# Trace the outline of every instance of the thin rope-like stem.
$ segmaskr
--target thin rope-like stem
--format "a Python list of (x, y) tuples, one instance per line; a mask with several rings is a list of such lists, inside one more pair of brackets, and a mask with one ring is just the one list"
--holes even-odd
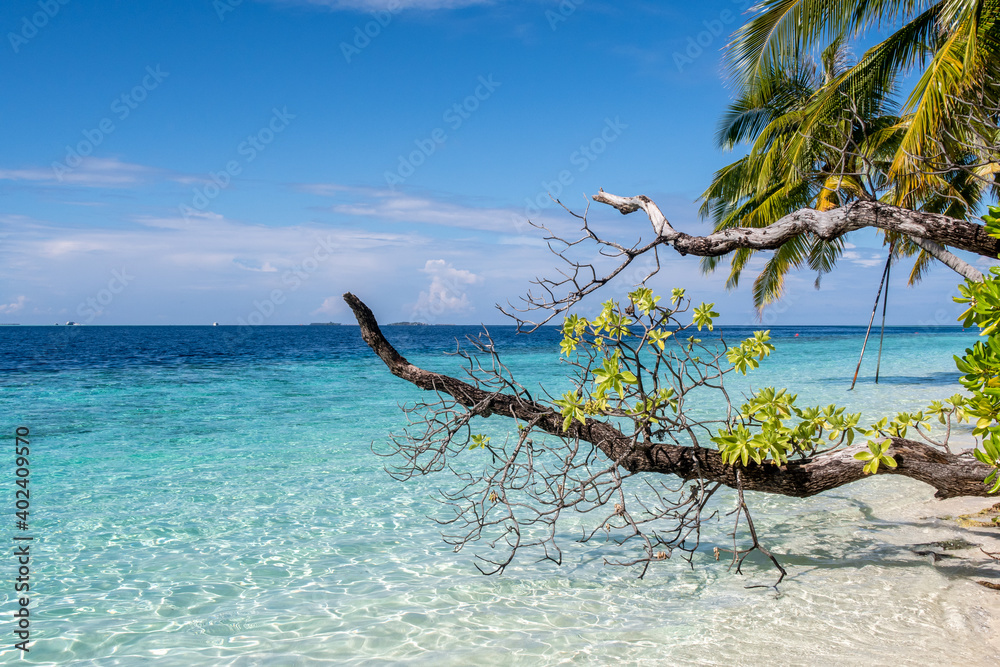
[(886, 264), (879, 286), (875, 302), (859, 359), (853, 378), (850, 390), (854, 389), (869, 337), (875, 315), (877, 311), (883, 288), (889, 271), (892, 256), (891, 249)]
[(880, 373), (880, 365), (883, 347), (887, 303), (890, 280), (889, 282), (890, 275), (893, 244), (891, 244), (889, 251), (889, 260), (885, 270), (886, 280), (885, 291), (883, 299), (882, 319), (881, 326), (879, 348), (877, 360), (875, 379), (875, 384), (878, 384)]

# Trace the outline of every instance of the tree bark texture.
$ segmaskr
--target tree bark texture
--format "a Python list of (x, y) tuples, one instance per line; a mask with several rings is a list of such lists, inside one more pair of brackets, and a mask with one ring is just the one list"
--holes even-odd
[(681, 254), (711, 257), (723, 255), (740, 248), (763, 250), (776, 249), (792, 238), (810, 232), (828, 242), (849, 232), (869, 227), (900, 233), (910, 237), (926, 251), (963, 276), (974, 281), (982, 281), (983, 274), (944, 247), (949, 246), (994, 259), (1000, 254), (1000, 240), (987, 235), (984, 226), (935, 213), (915, 211), (878, 202), (860, 201), (828, 211), (803, 209), (787, 215), (766, 227), (724, 229), (705, 236), (694, 236), (675, 230), (655, 203), (646, 196), (623, 197), (602, 191), (592, 198), (616, 208), (624, 215), (644, 209), (659, 238), (673, 247)]

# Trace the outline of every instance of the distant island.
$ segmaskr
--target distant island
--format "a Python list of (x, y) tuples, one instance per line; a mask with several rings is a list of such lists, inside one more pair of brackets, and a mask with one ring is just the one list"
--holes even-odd
[(392, 322), (387, 326), (429, 326), (426, 322)]
[(327, 323), (320, 322), (316, 322), (314, 323), (310, 323), (310, 326), (339, 326), (343, 325), (341, 323), (333, 322), (325, 322)]

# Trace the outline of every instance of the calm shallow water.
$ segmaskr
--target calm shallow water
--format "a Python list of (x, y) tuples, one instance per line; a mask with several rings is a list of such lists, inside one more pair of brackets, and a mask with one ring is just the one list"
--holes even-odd
[[(422, 393), (388, 374), (362, 343), (355, 327), (104, 327), (58, 328), (0, 327), (0, 413), (9, 436), (19, 424), (32, 432), (33, 642), (26, 664), (132, 665), (152, 658), (165, 665), (411, 664), (605, 664), (613, 660), (653, 664), (993, 664), (981, 650), (990, 592), (971, 583), (968, 569), (947, 563), (935, 565), (907, 548), (953, 530), (937, 519), (892, 520), (932, 497), (930, 488), (903, 478), (868, 480), (811, 500), (749, 495), (761, 535), (790, 571), (781, 595), (744, 585), (772, 580), (772, 571), (757, 563), (737, 577), (706, 553), (695, 569), (667, 560), (640, 582), (633, 571), (601, 565), (608, 548), (565, 541), (564, 566), (538, 565), (524, 558), (499, 578), (478, 575), (470, 553), (455, 554), (441, 542), (435, 525), (434, 478), (401, 484), (390, 481), (369, 446), (405, 423), (397, 405)], [(778, 350), (752, 379), (755, 386), (778, 383), (799, 393), (801, 404), (838, 402), (874, 417), (886, 409), (912, 409), (957, 392), (952, 357), (976, 338), (958, 329), (889, 329), (878, 387), (873, 382), (875, 351), (871, 343), (856, 391), (847, 392), (864, 331), (856, 328), (772, 329)], [(492, 329), (504, 359), (532, 383), (543, 381), (561, 391), (555, 330), (515, 338), (509, 328)], [(387, 327), (387, 335), (411, 361), (438, 370), (455, 370), (454, 339), (476, 330), (464, 327)], [(724, 544), (726, 524), (710, 527), (706, 543)], [(16, 660), (11, 639), (0, 646), (0, 660)], [(12, 609), (10, 585), (0, 591), (3, 609)], [(735, 341), (745, 329), (725, 332)]]

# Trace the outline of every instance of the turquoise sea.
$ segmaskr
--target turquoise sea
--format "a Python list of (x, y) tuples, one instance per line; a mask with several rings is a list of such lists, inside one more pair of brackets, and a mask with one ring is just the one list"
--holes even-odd
[[(382, 471), (384, 461), (371, 452), (406, 423), (398, 405), (423, 393), (389, 374), (351, 326), (273, 327), (0, 327), (0, 425), (6, 443), (3, 541), (14, 536), (14, 436), (17, 426), (30, 429), (31, 652), (14, 650), (14, 558), (4, 558), (0, 580), (0, 662), (44, 665), (316, 665), (769, 664), (994, 664), (984, 645), (996, 616), (996, 593), (978, 586), (961, 558), (935, 562), (914, 552), (913, 545), (962, 534), (937, 515), (930, 487), (903, 478), (870, 479), (807, 501), (748, 494), (761, 537), (790, 571), (779, 592), (744, 587), (774, 578), (764, 562), (751, 561), (741, 578), (712, 557), (711, 544), (723, 544), (729, 523), (710, 524), (694, 568), (677, 559), (660, 563), (641, 581), (633, 570), (604, 566), (605, 548), (565, 540), (563, 566), (521, 558), (501, 576), (483, 577), (474, 568), (472, 548), (455, 553), (439, 539), (434, 476), (398, 484)], [(777, 351), (752, 379), (755, 386), (778, 383), (798, 392), (801, 403), (840, 403), (873, 417), (884, 411), (916, 408), (959, 391), (952, 358), (977, 337), (958, 328), (888, 328), (879, 385), (872, 383), (878, 339), (872, 337), (856, 391), (847, 391), (864, 335), (863, 327), (772, 328)], [(527, 385), (564, 389), (555, 329), (517, 337), (509, 327), (492, 327), (501, 356)], [(413, 362), (433, 370), (456, 371), (455, 343), (477, 327), (386, 327), (386, 336)], [(723, 329), (736, 340), (750, 329)]]

